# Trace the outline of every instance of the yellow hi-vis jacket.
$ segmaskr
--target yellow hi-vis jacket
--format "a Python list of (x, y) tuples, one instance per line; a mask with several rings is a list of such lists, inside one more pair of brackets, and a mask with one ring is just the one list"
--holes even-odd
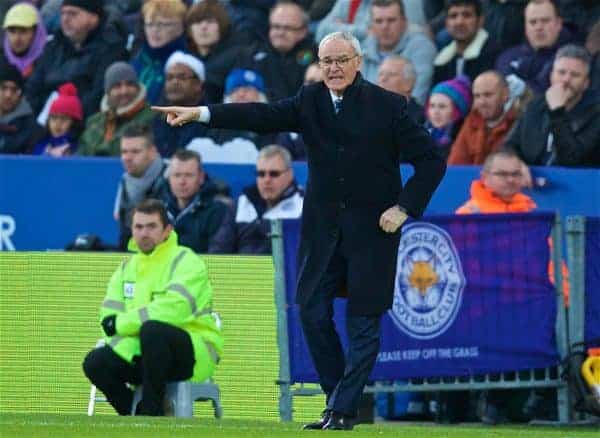
[(194, 349), (195, 361), (192, 380), (203, 381), (211, 376), (223, 350), (223, 339), (217, 314), (212, 311), (212, 290), (204, 261), (190, 249), (177, 244), (177, 235), (172, 231), (168, 238), (157, 246), (149, 255), (140, 252), (132, 238), (129, 247), (138, 252), (125, 260), (112, 276), (109, 283), (106, 296), (101, 306), (100, 319), (116, 314), (116, 335), (105, 339), (106, 343), (121, 357), (131, 364), (135, 355), (141, 355), (139, 335), (141, 326), (147, 319), (167, 323), (182, 329), (190, 335)]

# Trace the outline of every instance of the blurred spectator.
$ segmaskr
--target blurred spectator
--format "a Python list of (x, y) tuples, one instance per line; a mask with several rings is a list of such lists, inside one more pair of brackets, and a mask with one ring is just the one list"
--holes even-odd
[(407, 110), (408, 114), (416, 123), (420, 125), (424, 124), (425, 120), (424, 108), (411, 96), (416, 80), (416, 72), (413, 65), (408, 59), (398, 55), (389, 55), (381, 64), (378, 70), (378, 74), (377, 85), (389, 91), (402, 95), (407, 98)]
[(35, 128), (37, 127), (31, 107), (23, 93), (24, 80), (18, 69), (9, 64), (2, 64), (0, 67), (0, 154), (16, 154), (28, 152), (32, 145)]
[(257, 42), (243, 52), (236, 67), (254, 71), (261, 75), (265, 82), (266, 93), (268, 100), (272, 101), (295, 95), (302, 84), (306, 67), (316, 60), (316, 46), (308, 34), (308, 17), (305, 11), (295, 3), (288, 1), (278, 2), (272, 10), (269, 19), (269, 25), (268, 42)]
[(95, 113), (98, 109), (103, 93), (104, 72), (109, 65), (118, 60), (126, 59), (125, 41), (126, 37), (116, 22), (106, 20), (101, 0), (64, 0), (61, 9), (61, 29), (45, 47), (42, 55), (37, 62), (33, 73), (29, 79), (26, 87), (27, 95), (36, 114), (40, 112), (50, 94), (64, 82), (73, 82), (79, 91), (81, 98), (85, 117)]
[(564, 19), (567, 25), (572, 29), (580, 34), (584, 38), (588, 34), (592, 27), (600, 18), (600, 2), (597, 0), (559, 0), (561, 15)]
[[(274, 143), (286, 148), (295, 162), (297, 160), (306, 161), (306, 146), (302, 137), (301, 134), (294, 132), (284, 132), (278, 134)], [(309, 65), (305, 73), (304, 81), (304, 85), (308, 85), (324, 81), (323, 80), (323, 73), (317, 62)]]
[(252, 33), (255, 39), (261, 39), (268, 33), (268, 20), (269, 12), (276, 3), (276, 0), (229, 0), (224, 3), (226, 4), (235, 29), (240, 32), (247, 32)]
[(296, 3), (300, 4), (307, 12), (309, 16), (311, 22), (319, 21), (325, 17), (330, 11), (335, 4), (335, 0), (296, 0)]
[(142, 124), (129, 124), (123, 130), (120, 140), (120, 147), (121, 161), (125, 171), (122, 176), (118, 187), (115, 202), (113, 216), (119, 223), (119, 249), (127, 250), (129, 240), (131, 236), (131, 217), (134, 207), (144, 200), (149, 198), (162, 199), (166, 195), (167, 187), (167, 182), (164, 176), (166, 166), (157, 151), (150, 127)]
[(315, 40), (319, 42), (328, 34), (337, 31), (343, 31), (350, 32), (360, 41), (364, 40), (368, 34), (372, 0), (336, 0), (335, 4), (331, 10), (324, 19), (320, 22), (316, 32)]
[(244, 188), (242, 193), (237, 201), (235, 215), (229, 214), (214, 237), (208, 251), (214, 253), (237, 254), (271, 254), (271, 220), (282, 219), (296, 219), (301, 216), (303, 201), (303, 192), (296, 183), (291, 165), (291, 156), (287, 150), (277, 145), (269, 145), (260, 151), (256, 166), (256, 184)]
[(506, 141), (506, 146), (516, 152), (527, 165), (577, 166), (591, 166), (600, 167), (600, 98), (599, 91), (589, 89), (590, 56), (584, 48), (574, 45), (568, 45), (559, 49), (554, 60), (551, 77), (551, 85), (544, 95), (538, 96), (529, 104)]
[[(262, 76), (251, 70), (235, 69), (227, 76), (225, 87), (225, 92), (224, 103), (266, 103), (267, 99), (265, 95), (265, 85)], [(246, 131), (223, 129), (212, 129), (211, 136), (219, 145), (235, 139), (244, 139), (252, 143), (256, 149), (260, 149), (265, 146), (274, 142), (275, 138), (275, 134), (260, 134), (253, 131)]]
[(18, 68), (24, 78), (28, 78), (32, 74), (35, 63), (42, 54), (47, 38), (46, 30), (40, 19), (40, 15), (35, 7), (26, 3), (19, 3), (10, 8), (4, 19), (3, 28), (6, 32), (3, 38), (3, 46), (2, 57), (11, 64)]
[(120, 138), (125, 129), (131, 124), (141, 124), (150, 125), (154, 117), (154, 113), (150, 109), (146, 99), (146, 90), (144, 85), (139, 82), (136, 72), (131, 65), (125, 62), (120, 61), (113, 64), (106, 70), (104, 84), (105, 94), (102, 100), (99, 112), (88, 118), (84, 132), (81, 138), (81, 147), (79, 153), (83, 155), (108, 156), (117, 156), (120, 152)]
[(509, 88), (508, 83), (502, 74), (492, 70), (480, 74), (473, 83), (473, 106), (469, 114), (466, 118), (457, 137), (452, 146), (448, 160), (448, 164), (459, 165), (479, 165), (483, 163), (487, 155), (500, 147), (515, 121), (516, 116), (512, 108), (505, 108), (509, 98)]
[(49, 117), (47, 122), (46, 135), (35, 146), (32, 153), (36, 155), (49, 155), (55, 157), (60, 157), (72, 155), (77, 151), (78, 146), (77, 139), (82, 131), (83, 123), (83, 112), (81, 103), (77, 93), (76, 87), (70, 82), (59, 87), (58, 92), (58, 96), (52, 103), (49, 110)]
[[(168, 105), (187, 106), (197, 106), (204, 103), (203, 90), (203, 85), (205, 78), (204, 64), (194, 56), (179, 51), (172, 54), (167, 61), (165, 67), (164, 103)], [(153, 119), (153, 128), (156, 144), (161, 156), (170, 157), (176, 150), (185, 148), (194, 138), (210, 136), (210, 131), (204, 124), (192, 123), (179, 127), (171, 127), (161, 116)]]
[(172, 53), (186, 50), (184, 30), (184, 22), (186, 11), (186, 5), (180, 0), (147, 0), (142, 7), (142, 14), (144, 22), (144, 30), (145, 40), (142, 46), (131, 61), (137, 73), (141, 83), (145, 85), (148, 101), (153, 104), (158, 102), (165, 82), (164, 71), (165, 63)]
[(590, 88), (595, 89), (600, 89), (600, 19), (592, 27), (588, 35), (586, 42), (586, 48), (592, 56), (592, 60), (590, 66), (590, 75), (591, 81)]
[(191, 7), (186, 16), (186, 28), (188, 43), (191, 53), (198, 57), (204, 64), (206, 72), (206, 80), (204, 84), (204, 90), (205, 100), (209, 103), (221, 102), (223, 98), (223, 90), (226, 76), (231, 71), (239, 56), (243, 45), (247, 43), (248, 39), (241, 31), (233, 32), (226, 9), (218, 0), (205, 0)]
[(168, 212), (171, 217), (180, 245), (186, 246), (198, 253), (206, 253), (217, 231), (221, 226), (229, 208), (226, 204), (215, 198), (218, 193), (217, 187), (207, 176), (203, 169), (200, 155), (190, 150), (179, 150), (172, 157), (168, 171), (169, 190), (165, 198)]
[(361, 71), (366, 79), (372, 82), (377, 82), (377, 71), (382, 61), (388, 56), (395, 54), (401, 55), (411, 61), (417, 73), (416, 82), (412, 94), (419, 103), (424, 103), (431, 84), (433, 73), (433, 63), (436, 53), (436, 49), (433, 43), (422, 33), (407, 30), (407, 23), (402, 4), (402, 0), (373, 0), (371, 10), (371, 33), (363, 43), (363, 57)]
[(467, 77), (462, 76), (451, 80), (442, 82), (433, 87), (431, 94), (426, 104), (425, 109), (426, 118), (425, 127), (428, 131), (439, 148), (440, 153), (447, 159), (453, 142), (462, 125), (464, 119), (470, 111), (472, 99), (471, 90), (471, 83)]
[(472, 80), (481, 73), (492, 68), (499, 53), (500, 49), (483, 28), (484, 19), (481, 0), (447, 0), (446, 28), (453, 41), (443, 48), (434, 60), (434, 70), (433, 83), (438, 83), (462, 75), (466, 75)]
[(524, 18), (524, 13), (528, 0), (513, 0), (509, 1), (503, 0), (487, 0), (484, 10), (485, 12), (485, 29), (488, 31), (490, 39), (496, 43), (502, 50), (521, 44), (524, 39), (524, 31), (525, 27)]
[(496, 62), (496, 69), (505, 75), (514, 74), (524, 80), (535, 93), (542, 93), (549, 87), (549, 77), (554, 57), (558, 48), (573, 40), (571, 34), (564, 26), (554, 0), (530, 0), (525, 9), (525, 31), (527, 42), (515, 47), (506, 50), (499, 56)]

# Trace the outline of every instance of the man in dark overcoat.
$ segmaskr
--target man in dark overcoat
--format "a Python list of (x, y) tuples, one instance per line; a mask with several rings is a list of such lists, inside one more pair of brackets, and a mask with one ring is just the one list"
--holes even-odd
[[(308, 177), (303, 212), (298, 267), (297, 302), (305, 336), (327, 400), (327, 406), (319, 420), (304, 427), (312, 429), (351, 429), (361, 395), (375, 362), (380, 343), (380, 322), (382, 314), (392, 305), (400, 227), (407, 217), (420, 217), (445, 173), (445, 161), (437, 154), (435, 145), (426, 132), (408, 119), (406, 99), (363, 80), (360, 74), (361, 50), (359, 43), (350, 33), (336, 32), (324, 37), (319, 46), (319, 65), (323, 71), (324, 81), (302, 87), (296, 96), (270, 104), (227, 104), (193, 108), (177, 107), (155, 108), (167, 115), (167, 122), (175, 126), (198, 120), (212, 127), (244, 129), (260, 132), (289, 131), (301, 133), (307, 145)], [(342, 289), (348, 296), (347, 316), (348, 351), (344, 354), (333, 320), (333, 300)], [(414, 174), (403, 188), (399, 170), (399, 154), (414, 167)]]

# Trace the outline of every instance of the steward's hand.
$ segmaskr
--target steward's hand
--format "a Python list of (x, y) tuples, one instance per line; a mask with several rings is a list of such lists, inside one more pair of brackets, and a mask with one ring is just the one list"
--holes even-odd
[(408, 215), (399, 208), (400, 207), (396, 205), (383, 212), (380, 218), (379, 225), (383, 231), (388, 233), (392, 233), (396, 232), (401, 225), (408, 219)]
[(102, 320), (101, 325), (106, 335), (110, 337), (115, 335), (116, 333), (116, 316), (118, 315), (109, 315)]

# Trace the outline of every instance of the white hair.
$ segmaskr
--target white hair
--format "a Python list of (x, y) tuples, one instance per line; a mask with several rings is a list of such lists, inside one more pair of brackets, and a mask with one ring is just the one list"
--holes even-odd
[(350, 32), (342, 31), (338, 31), (327, 34), (320, 42), (318, 49), (320, 50), (324, 44), (330, 40), (342, 40), (347, 42), (353, 47), (354, 51), (357, 56), (362, 56), (362, 50), (359, 42), (357, 38), (353, 36)]

